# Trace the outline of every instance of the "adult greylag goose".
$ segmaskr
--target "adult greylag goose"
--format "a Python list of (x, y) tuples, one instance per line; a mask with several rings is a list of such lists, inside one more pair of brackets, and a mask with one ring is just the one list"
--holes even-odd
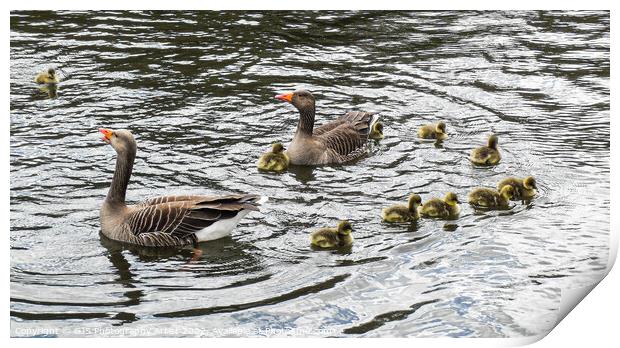
[(118, 152), (115, 170), (111, 185), (100, 212), (101, 228), (103, 234), (113, 240), (137, 245), (153, 247), (183, 246), (224, 237), (230, 234), (241, 218), (251, 211), (259, 211), (258, 206), (267, 199), (255, 194), (233, 194), (218, 196), (193, 195), (163, 196), (150, 199), (136, 205), (127, 205), (125, 201), (126, 192), (136, 155), (137, 145), (131, 132), (126, 130), (99, 129), (103, 136), (102, 140), (111, 145)]
[(374, 113), (357, 111), (347, 112), (344, 116), (314, 129), (315, 115), (315, 98), (311, 93), (305, 90), (298, 90), (291, 93), (278, 95), (274, 98), (290, 103), (298, 109), (300, 116), (296, 132), (288, 148), (287, 153), (292, 164), (299, 165), (313, 165), (340, 164), (354, 160), (362, 156), (367, 152), (368, 138), (371, 125), (378, 119)]

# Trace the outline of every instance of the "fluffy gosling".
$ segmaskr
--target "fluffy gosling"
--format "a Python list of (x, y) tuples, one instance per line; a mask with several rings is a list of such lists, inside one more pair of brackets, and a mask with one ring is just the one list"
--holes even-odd
[(438, 198), (434, 198), (424, 203), (422, 206), (418, 207), (418, 211), (422, 217), (438, 218), (443, 219), (452, 219), (457, 218), (461, 210), (459, 205), (460, 201), (458, 199), (456, 193), (448, 192), (443, 200)]
[(383, 208), (381, 214), (383, 221), (388, 222), (412, 222), (418, 220), (419, 218), (418, 206), (421, 204), (421, 199), (419, 195), (415, 194), (411, 194), (408, 201), (408, 205), (400, 205), (402, 204), (393, 205), (389, 207)]
[(34, 81), (38, 84), (54, 84), (59, 82), (58, 76), (56, 74), (54, 69), (50, 68), (47, 72), (42, 72), (37, 75)]
[(530, 199), (537, 194), (537, 185), (535, 180), (533, 176), (529, 176), (523, 179), (512, 177), (506, 178), (499, 182), (497, 186), (498, 190), (500, 190), (505, 186), (510, 186), (514, 188), (514, 193), (513, 200), (525, 200)]
[(444, 140), (448, 138), (448, 136), (446, 133), (446, 125), (442, 120), (436, 124), (428, 124), (423, 126), (418, 129), (418, 134), (419, 138), (425, 139), (429, 139)]
[(488, 142), (487, 146), (480, 147), (475, 149), (471, 152), (470, 159), (471, 162), (478, 165), (493, 165), (497, 164), (502, 159), (497, 146), (498, 144), (498, 138), (496, 135), (492, 135), (488, 138)]
[(468, 196), (468, 202), (472, 205), (476, 207), (495, 210), (500, 209), (509, 209), (509, 201), (514, 197), (515, 191), (513, 187), (509, 185), (506, 185), (499, 191), (489, 188), (477, 188), (470, 192)]
[(343, 247), (352, 245), (353, 241), (352, 233), (353, 229), (351, 224), (347, 220), (343, 220), (338, 223), (337, 228), (322, 228), (311, 233), (310, 240), (312, 245), (322, 248), (328, 248)]
[(289, 165), (290, 161), (288, 156), (284, 150), (284, 146), (280, 143), (274, 143), (272, 146), (272, 150), (263, 154), (259, 159), (257, 163), (257, 167), (262, 170), (268, 171), (281, 172), (287, 169)]

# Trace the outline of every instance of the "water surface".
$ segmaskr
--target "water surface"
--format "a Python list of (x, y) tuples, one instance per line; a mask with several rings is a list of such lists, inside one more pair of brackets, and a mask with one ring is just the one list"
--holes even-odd
[[(11, 336), (321, 336), (516, 337), (541, 333), (556, 322), (562, 289), (586, 285), (600, 278), (609, 257), (609, 12), (12, 12), (10, 20)], [(127, 199), (134, 202), (162, 194), (248, 192), (271, 197), (261, 211), (247, 216), (230, 237), (201, 245), (204, 256), (191, 264), (192, 250), (155, 251), (122, 246), (99, 235), (99, 209), (111, 180), (116, 153), (95, 134), (99, 127), (128, 128), (135, 134), (139, 148)], [(279, 175), (258, 172), (254, 162), (274, 141), (289, 142), (299, 117), (293, 107), (273, 99), (274, 94), (304, 87), (317, 97), (317, 125), (351, 110), (380, 111), (387, 137), (366, 157), (348, 166), (296, 168)], [(415, 224), (384, 225), (378, 217), (382, 206), (404, 201), (414, 191), (425, 200), (452, 190), (463, 199), (474, 186), (492, 186), (506, 176), (536, 176), (541, 195), (506, 212), (477, 213), (465, 204), (460, 219), (449, 222), (422, 220)], [(350, 250), (314, 251), (309, 246), (308, 233), (317, 227), (333, 225), (341, 218), (352, 220), (356, 242)], [(474, 168), (466, 158), (471, 148), (484, 144), (490, 133), (498, 134), (504, 160), (493, 168)], [(445, 119), (450, 138), (441, 145), (416, 140), (417, 126)], [(64, 77), (53, 98), (33, 83), (35, 74), (52, 66)]]

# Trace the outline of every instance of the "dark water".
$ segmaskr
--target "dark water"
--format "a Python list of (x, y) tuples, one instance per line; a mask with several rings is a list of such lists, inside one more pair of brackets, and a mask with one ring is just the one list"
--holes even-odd
[[(176, 12), (11, 12), (10, 61), (11, 150), (11, 335), (16, 336), (427, 336), (515, 337), (539, 333), (555, 324), (562, 289), (589, 284), (600, 277), (608, 259), (610, 106), (609, 93), (609, 12), (322, 12), (318, 13)], [(124, 247), (100, 237), (98, 211), (111, 180), (115, 152), (98, 139), (97, 127), (128, 128), (136, 135), (139, 149), (128, 197), (133, 203), (155, 195), (176, 193), (253, 192), (271, 197), (261, 212), (248, 215), (230, 237), (202, 245), (203, 258), (191, 264), (191, 250), (155, 252)], [(295, 109), (272, 98), (275, 94), (301, 87), (311, 90), (318, 99), (317, 125), (353, 109), (381, 112), (387, 139), (375, 145), (370, 155), (350, 166), (292, 170), (280, 175), (258, 173), (255, 159), (275, 141), (290, 142), (298, 119)], [(537, 177), (540, 196), (507, 212), (479, 214), (465, 204), (459, 220), (448, 222), (423, 220), (413, 225), (381, 224), (379, 210), (416, 192), (425, 200), (453, 190), (463, 199), (473, 186), (493, 186), (506, 175)], [(308, 232), (346, 217), (354, 223), (356, 241), (351, 250), (314, 252), (309, 246)], [(472, 167), (466, 158), (471, 148), (483, 143), (491, 131), (499, 135), (503, 159), (497, 167), (484, 169)], [(416, 140), (417, 126), (441, 119), (447, 122), (450, 139), (440, 146)], [(63, 79), (53, 100), (32, 82), (36, 73), (50, 67), (60, 68)]]

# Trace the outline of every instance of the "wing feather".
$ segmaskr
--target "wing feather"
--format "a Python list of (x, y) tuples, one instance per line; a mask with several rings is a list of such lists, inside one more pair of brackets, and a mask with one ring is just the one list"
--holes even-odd
[(243, 210), (258, 210), (257, 202), (261, 196), (255, 195), (244, 195), (233, 194), (221, 196), (165, 196), (149, 199), (133, 207), (133, 211), (128, 216), (126, 222), (131, 232), (149, 245), (158, 245), (150, 243), (163, 243), (168, 241), (169, 237), (185, 239), (194, 238), (193, 234), (209, 226), (218, 221), (233, 218)]

